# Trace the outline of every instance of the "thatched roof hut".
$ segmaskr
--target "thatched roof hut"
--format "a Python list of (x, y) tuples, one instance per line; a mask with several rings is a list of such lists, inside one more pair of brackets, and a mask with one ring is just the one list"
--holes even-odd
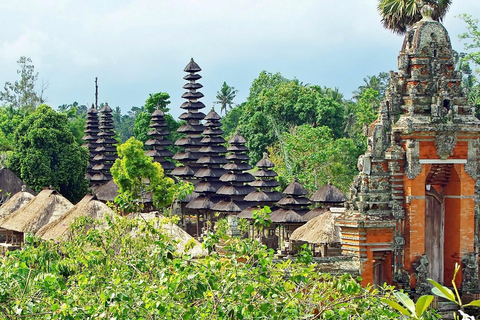
[(0, 224), (12, 213), (21, 208), (25, 206), (31, 201), (35, 198), (35, 196), (29, 192), (23, 191), (21, 191), (16, 193), (9, 199), (0, 207)]
[(330, 211), (326, 211), (325, 213), (316, 217), (309, 221), (304, 225), (298, 228), (291, 234), (290, 239), (297, 241), (303, 241), (308, 242), (314, 244), (318, 244), (337, 243), (341, 242), (341, 228), (335, 225), (334, 216)]
[(97, 200), (95, 196), (91, 195), (86, 195), (83, 199), (72, 208), (66, 212), (58, 219), (50, 223), (43, 226), (35, 235), (42, 238), (43, 240), (58, 239), (66, 239), (70, 233), (70, 225), (77, 217), (86, 216), (96, 219), (100, 219), (104, 217), (105, 213), (109, 214), (113, 214), (113, 211), (105, 204)]
[(8, 216), (0, 225), (4, 229), (25, 233), (30, 232), (36, 233), (42, 226), (54, 221), (61, 217), (61, 215), (73, 207), (73, 204), (54, 190), (45, 189), (26, 205), (17, 210)]
[[(22, 180), (18, 177), (10, 170), (4, 167), (0, 167), (0, 199), (8, 193), (13, 195), (21, 191), (24, 184)], [(29, 192), (34, 195), (37, 194), (31, 189), (27, 185), (25, 191)]]
[(133, 213), (128, 216), (134, 218), (140, 217), (148, 221), (155, 218), (158, 218), (158, 223), (154, 223), (156, 227), (160, 227), (164, 230), (166, 234), (170, 235), (176, 242), (176, 251), (181, 253), (184, 252), (186, 244), (193, 241), (195, 245), (187, 253), (193, 257), (207, 256), (207, 251), (204, 249), (202, 249), (202, 245), (184, 230), (175, 224), (171, 223), (161, 223), (161, 221), (164, 217), (153, 212), (148, 213)]
[(99, 187), (95, 190), (95, 195), (97, 199), (103, 202), (107, 202), (108, 201), (113, 202), (118, 193), (119, 188), (112, 179), (107, 183)]

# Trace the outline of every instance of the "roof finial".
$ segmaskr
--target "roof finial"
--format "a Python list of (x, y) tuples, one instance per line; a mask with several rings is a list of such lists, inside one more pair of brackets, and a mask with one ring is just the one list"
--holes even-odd
[(422, 20), (433, 20), (432, 17), (434, 9), (431, 5), (427, 4), (426, 4), (421, 8)]

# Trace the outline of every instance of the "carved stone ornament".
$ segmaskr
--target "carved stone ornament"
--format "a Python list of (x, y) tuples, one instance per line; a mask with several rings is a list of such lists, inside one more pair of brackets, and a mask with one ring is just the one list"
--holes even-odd
[(444, 160), (448, 158), (452, 153), (457, 141), (456, 133), (451, 131), (440, 131), (442, 132), (437, 132), (435, 139), (435, 143), (437, 150), (437, 154), (439, 158)]
[(478, 168), (477, 155), (479, 151), (479, 145), (478, 140), (469, 140), (468, 143), (467, 163), (465, 165), (465, 170), (472, 178), (476, 180), (478, 175), (477, 176)]
[(424, 253), (420, 258), (418, 263), (415, 269), (416, 271), (416, 283), (415, 292), (420, 295), (427, 294), (429, 294), (431, 290), (430, 288), (430, 284), (427, 279), (428, 279), (428, 268), (429, 262), (427, 257)]
[(402, 207), (398, 202), (399, 201), (391, 201), (391, 206), (392, 214), (393, 218), (398, 220), (406, 218), (405, 217), (405, 211)]
[(406, 149), (406, 156), (407, 160), (405, 173), (406, 173), (407, 178), (411, 180), (416, 179), (417, 175), (421, 173), (422, 167), (419, 161), (420, 156), (419, 149), (419, 143), (414, 140), (410, 139), (406, 142), (407, 151)]
[(478, 293), (480, 292), (478, 284), (478, 260), (477, 256), (474, 252), (470, 252), (464, 256), (462, 260), (463, 264), (462, 273), (462, 288), (463, 292), (470, 293)]
[(394, 249), (402, 249), (405, 244), (405, 240), (403, 236), (398, 235), (394, 237), (394, 241), (393, 245)]

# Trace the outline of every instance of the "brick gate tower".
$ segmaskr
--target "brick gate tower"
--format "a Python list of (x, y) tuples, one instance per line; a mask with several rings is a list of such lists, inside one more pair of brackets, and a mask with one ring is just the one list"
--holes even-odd
[(474, 108), (467, 104), (466, 94), (461, 87), (462, 73), (453, 69), (458, 55), (452, 50), (448, 34), (443, 25), (431, 18), (432, 8), (425, 5), (422, 9), (422, 19), (410, 28), (405, 37), (398, 59), (398, 72), (390, 72), (390, 84), (379, 110), (378, 119), (368, 127), (368, 151), (359, 158), (358, 166), (360, 173), (356, 176), (352, 185), (346, 213), (337, 220), (342, 230), (344, 254), (357, 256), (364, 284), (386, 282), (421, 293), (428, 291), (429, 285), (425, 278), (432, 278), (442, 283), (450, 283), (456, 262), (462, 265), (462, 272), (457, 278), (457, 284), (462, 286), (464, 292), (478, 292), (478, 224), (480, 211), (479, 150), (480, 122), (475, 116)]

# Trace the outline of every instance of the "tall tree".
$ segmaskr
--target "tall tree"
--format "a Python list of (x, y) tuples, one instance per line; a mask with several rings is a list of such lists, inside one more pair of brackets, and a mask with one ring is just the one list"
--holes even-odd
[(434, 20), (441, 21), (447, 12), (451, 4), (451, 0), (379, 0), (378, 6), (378, 10), (382, 18), (381, 21), (384, 27), (394, 32), (394, 33), (403, 34), (407, 31), (407, 28), (422, 19), (421, 11), (422, 5), (430, 5), (433, 9), (432, 17)]
[(475, 70), (470, 69), (469, 61), (478, 67), (480, 67), (480, 31), (478, 26), (479, 20), (474, 18), (471, 15), (463, 14), (459, 16), (467, 25), (467, 32), (459, 35), (459, 39), (464, 40), (464, 47), (467, 53), (461, 54), (460, 69), (464, 74), (462, 84), (468, 91), (469, 102), (476, 108), (476, 116), (480, 119), (480, 82), (478, 78), (479, 70), (477, 67)]
[(389, 84), (390, 77), (387, 72), (381, 72), (377, 75), (369, 76), (363, 78), (364, 84), (360, 85), (357, 90), (353, 92), (353, 98), (357, 101), (360, 99), (364, 91), (368, 89), (372, 89), (378, 92), (378, 99), (383, 99), (385, 91)]
[(111, 170), (114, 182), (119, 186), (119, 195), (115, 198), (115, 202), (126, 212), (131, 212), (142, 209), (144, 200), (147, 193), (151, 194), (153, 200), (153, 204), (158, 208), (171, 204), (173, 200), (176, 190), (176, 185), (172, 179), (164, 176), (164, 172), (162, 167), (158, 162), (153, 162), (152, 158), (144, 154), (142, 141), (141, 142), (132, 137), (117, 147), (119, 157), (112, 166)]
[(37, 92), (36, 84), (38, 77), (38, 71), (36, 74), (31, 58), (23, 56), (17, 61), (20, 68), (16, 71), (20, 76), (20, 80), (18, 80), (13, 83), (7, 81), (4, 86), (4, 91), (0, 91), (0, 101), (13, 106), (14, 108), (19, 109), (26, 113), (34, 111), (37, 106), (45, 101), (43, 94), (48, 84), (42, 84), (40, 90)]
[(22, 121), (15, 132), (14, 150), (7, 166), (13, 171), (28, 185), (38, 193), (42, 188), (51, 186), (74, 203), (80, 200), (88, 190), (88, 182), (85, 178), (88, 160), (88, 151), (76, 143), (74, 136), (69, 129), (67, 115), (55, 112), (49, 105), (40, 105), (36, 110)]
[[(321, 126), (327, 126), (331, 128), (334, 135), (337, 139), (343, 135), (343, 113), (344, 109), (342, 103), (338, 101), (339, 97), (330, 90), (315, 85), (305, 86), (297, 80), (287, 80), (279, 74), (268, 74), (263, 72), (253, 81), (249, 100), (242, 108), (242, 112), (238, 122), (239, 132), (246, 138), (252, 164), (256, 163), (269, 146), (273, 145), (290, 127), (305, 124), (309, 124), (314, 127)], [(267, 86), (259, 91), (260, 83)]]
[(213, 102), (216, 104), (220, 104), (221, 108), (220, 109), (220, 113), (224, 112), (226, 115), (228, 111), (227, 106), (230, 111), (234, 105), (233, 100), (238, 92), (234, 87), (228, 86), (226, 82), (224, 82), (221, 88), (219, 92), (218, 90), (216, 97), (217, 101)]

